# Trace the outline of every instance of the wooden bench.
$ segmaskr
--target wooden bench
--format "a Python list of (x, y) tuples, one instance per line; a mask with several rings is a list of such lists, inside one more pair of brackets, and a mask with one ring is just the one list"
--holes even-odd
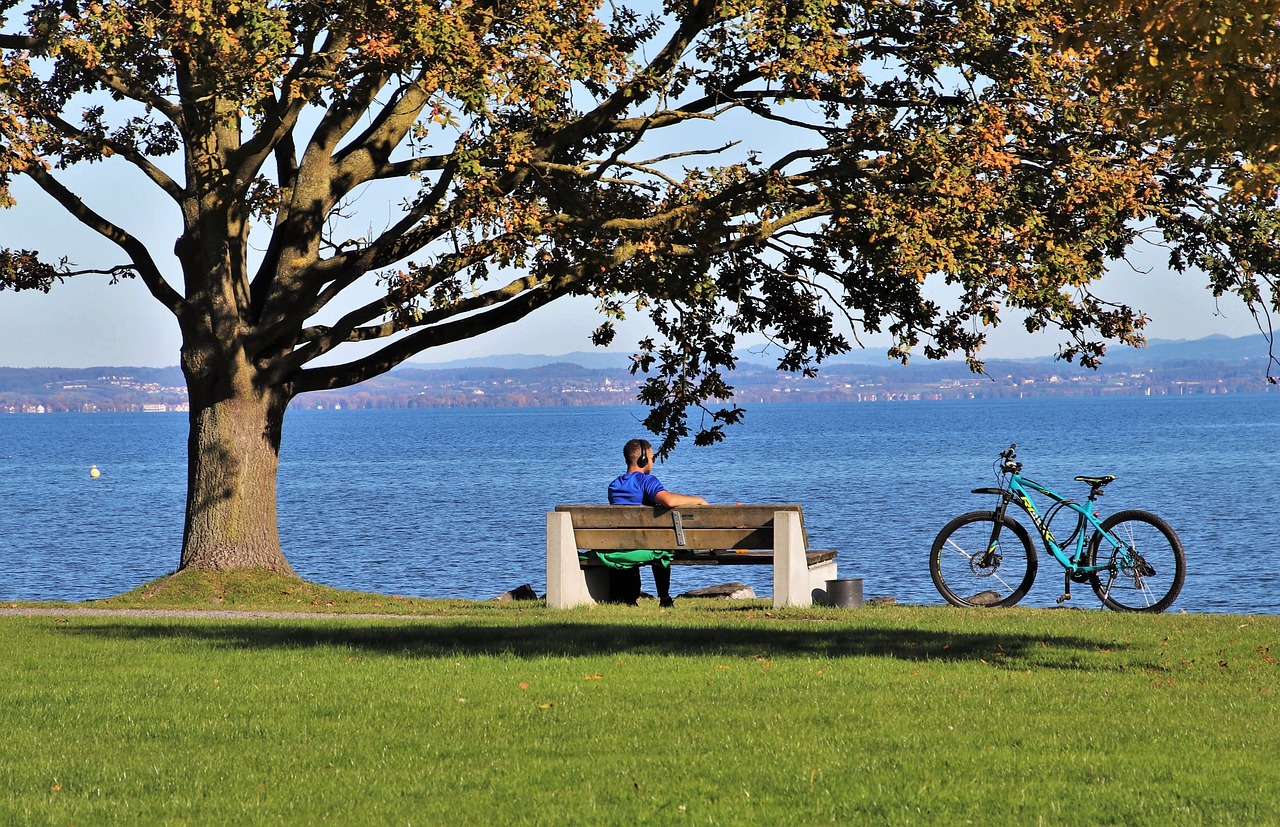
[(673, 508), (643, 506), (561, 505), (547, 515), (547, 604), (554, 608), (567, 608), (608, 599), (607, 567), (580, 558), (579, 550), (669, 549), (675, 552), (675, 565), (773, 565), (774, 606), (808, 606), (825, 598), (825, 581), (837, 578), (836, 551), (809, 551), (801, 505), (716, 505)]

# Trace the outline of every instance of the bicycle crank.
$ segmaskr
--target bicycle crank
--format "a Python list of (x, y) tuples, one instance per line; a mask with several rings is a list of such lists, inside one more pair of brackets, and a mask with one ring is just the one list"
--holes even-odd
[(1057, 598), (1057, 604), (1060, 605), (1071, 599), (1071, 584), (1074, 578), (1072, 574), (1068, 572), (1064, 577), (1064, 584), (1065, 592), (1061, 596)]

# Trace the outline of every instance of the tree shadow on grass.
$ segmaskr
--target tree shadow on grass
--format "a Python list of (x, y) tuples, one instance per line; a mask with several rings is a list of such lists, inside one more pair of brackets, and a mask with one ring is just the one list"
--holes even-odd
[[(1069, 636), (966, 633), (906, 628), (872, 628), (819, 623), (808, 627), (696, 627), (597, 622), (534, 622), (526, 625), (500, 624), (461, 620), (410, 622), (382, 625), (341, 625), (336, 621), (291, 623), (256, 620), (252, 622), (183, 624), (150, 621), (76, 626), (73, 632), (115, 639), (198, 640), (213, 646), (255, 650), (327, 647), (424, 658), (507, 655), (524, 658), (569, 657), (632, 654), (734, 657), (801, 657), (822, 658), (879, 657), (911, 661), (976, 661), (1025, 668), (1029, 661), (1048, 668), (1108, 668), (1094, 657), (1104, 649), (1115, 650), (1116, 644)], [(1125, 658), (1128, 667), (1139, 665)]]

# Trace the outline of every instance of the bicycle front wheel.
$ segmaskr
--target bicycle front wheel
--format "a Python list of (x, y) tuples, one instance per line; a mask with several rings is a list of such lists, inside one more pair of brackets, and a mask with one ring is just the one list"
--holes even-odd
[(1173, 603), (1183, 586), (1185, 575), (1185, 557), (1181, 542), (1168, 523), (1156, 515), (1141, 510), (1129, 510), (1116, 513), (1102, 522), (1102, 532), (1095, 533), (1090, 541), (1088, 558), (1091, 565), (1105, 565), (1109, 567), (1090, 575), (1090, 585), (1106, 607), (1118, 611), (1162, 612)]
[(994, 511), (969, 512), (954, 519), (943, 528), (933, 543), (930, 556), (930, 573), (936, 587), (946, 602), (963, 607), (1007, 607), (1016, 604), (1030, 589), (1037, 571), (1036, 553), (1028, 532), (1021, 524), (1006, 515), (998, 522)]

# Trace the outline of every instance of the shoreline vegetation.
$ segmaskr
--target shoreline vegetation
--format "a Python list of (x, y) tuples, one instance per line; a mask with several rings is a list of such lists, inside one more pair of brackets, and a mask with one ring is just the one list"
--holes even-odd
[[(0, 748), (0, 823), (157, 824), (367, 823), (533, 824), (661, 822), (814, 824), (821, 823), (1263, 824), (1280, 821), (1274, 744), (1280, 617), (1032, 609), (976, 610), (910, 605), (773, 610), (765, 601), (678, 601), (674, 610), (602, 606), (554, 612), (539, 601), (412, 600), (339, 590), (254, 572), (184, 572), (109, 599), (66, 605), (66, 613), (0, 616), (0, 643), (10, 678), (0, 685), (7, 731)], [(181, 607), (217, 613), (156, 617), (139, 610)], [(105, 617), (74, 612), (88, 606), (134, 611)]]

